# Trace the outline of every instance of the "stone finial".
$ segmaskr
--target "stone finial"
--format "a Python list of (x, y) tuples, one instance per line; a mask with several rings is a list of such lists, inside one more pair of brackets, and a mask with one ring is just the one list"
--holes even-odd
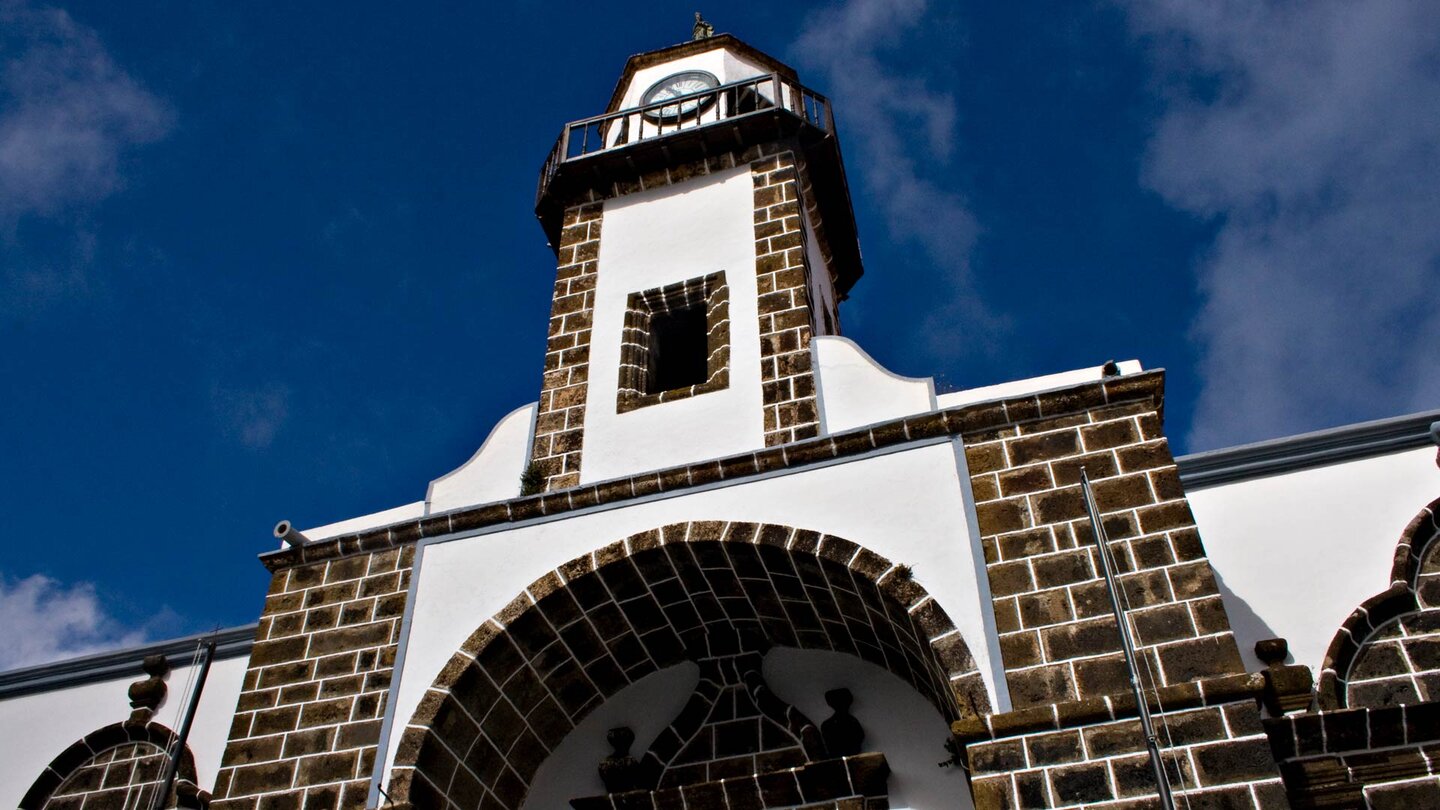
[(825, 700), (834, 711), (831, 717), (821, 723), (821, 732), (827, 752), (831, 757), (851, 756), (861, 752), (865, 734), (858, 720), (849, 713), (849, 709), (853, 702), (853, 694), (846, 688), (831, 689), (825, 693)]
[(149, 677), (131, 684), (128, 691), (132, 711), (131, 722), (147, 722), (166, 696), (167, 688), (164, 679), (171, 669), (165, 655), (157, 655), (146, 656), (142, 663), (142, 669)]
[(714, 29), (713, 25), (704, 20), (700, 12), (695, 12), (695, 21), (692, 30), (692, 40), (700, 40), (712, 37), (714, 34)]
[(607, 733), (607, 740), (614, 752), (599, 763), (598, 772), (607, 792), (616, 793), (639, 789), (642, 787), (641, 780), (640, 764), (629, 752), (635, 738), (634, 732), (630, 728), (622, 726), (610, 729)]
[(1314, 681), (1312, 674), (1307, 666), (1283, 663), (1288, 656), (1288, 642), (1283, 637), (1258, 640), (1254, 647), (1255, 654), (1267, 666), (1263, 673), (1265, 684), (1263, 698), (1267, 711), (1273, 716), (1278, 717), (1290, 712), (1306, 709), (1311, 704)]

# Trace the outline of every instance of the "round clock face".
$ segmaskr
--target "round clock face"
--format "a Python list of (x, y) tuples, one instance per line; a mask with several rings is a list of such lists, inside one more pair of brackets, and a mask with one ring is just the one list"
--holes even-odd
[(709, 106), (714, 100), (714, 95), (684, 99), (685, 97), (713, 89), (719, 85), (718, 79), (712, 74), (702, 71), (688, 71), (672, 75), (661, 80), (646, 90), (641, 100), (642, 105), (650, 105), (672, 99), (682, 99), (675, 104), (667, 105), (655, 110), (647, 111), (646, 115), (650, 117), (671, 120), (688, 116), (696, 112), (703, 106)]

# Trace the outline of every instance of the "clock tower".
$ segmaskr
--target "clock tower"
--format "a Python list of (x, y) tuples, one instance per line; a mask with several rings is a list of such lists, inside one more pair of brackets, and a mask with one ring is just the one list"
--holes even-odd
[(630, 57), (604, 114), (566, 124), (541, 172), (535, 209), (558, 259), (543, 380), (528, 479), (553, 490), (809, 439), (821, 433), (810, 347), (812, 336), (839, 334), (838, 304), (862, 273), (854, 219), (829, 100), (801, 84), (795, 70), (729, 35), (717, 35)]

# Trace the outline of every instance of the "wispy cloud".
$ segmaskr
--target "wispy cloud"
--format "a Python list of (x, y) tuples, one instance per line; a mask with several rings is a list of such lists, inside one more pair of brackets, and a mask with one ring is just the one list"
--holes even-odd
[(851, 0), (811, 15), (791, 51), (800, 65), (818, 72), (843, 121), (843, 137), (850, 154), (848, 169), (862, 180), (864, 193), (883, 210), (890, 238), (920, 247), (927, 260), (894, 271), (917, 273), (925, 287), (938, 291), (928, 319), (917, 326), (917, 334), (936, 357), (951, 359), (959, 346), (975, 347), (979, 344), (952, 340), (957, 324), (967, 324), (976, 338), (987, 335), (998, 342), (1001, 323), (978, 302), (969, 261), (980, 227), (964, 195), (956, 188), (936, 184), (934, 168), (948, 162), (955, 145), (956, 101), (934, 77), (924, 75), (915, 61), (900, 58), (928, 28), (926, 0)]
[(107, 612), (102, 605), (93, 585), (82, 582), (68, 586), (54, 579), (39, 574), (13, 581), (0, 573), (0, 670), (29, 666), (141, 643), (147, 640), (147, 630), (126, 627)]
[(1143, 179), (1175, 207), (1218, 220), (1218, 237), (1197, 268), (1205, 303), (1193, 326), (1202, 347), (1202, 390), (1190, 438), (1197, 449), (1440, 405), (1440, 122), (1440, 28), (1429, 0), (1197, 3), (1171, 0), (1128, 4), (1133, 25), (1153, 52), (1167, 106), (1150, 144)]
[(75, 22), (65, 11), (0, 0), (0, 101), (0, 223), (12, 223), (26, 213), (52, 214), (71, 204), (93, 202), (109, 195), (122, 186), (121, 157), (133, 145), (155, 141), (168, 133), (172, 117), (167, 107), (114, 62), (95, 32)]
[(247, 447), (258, 449), (269, 447), (288, 417), (290, 389), (286, 386), (277, 384), (249, 387), (216, 383), (211, 390), (211, 409), (223, 429), (233, 439)]

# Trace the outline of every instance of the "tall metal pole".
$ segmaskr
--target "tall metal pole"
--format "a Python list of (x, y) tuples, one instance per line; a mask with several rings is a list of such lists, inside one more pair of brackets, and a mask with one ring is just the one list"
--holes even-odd
[(168, 798), (174, 786), (180, 761), (183, 756), (188, 738), (216, 647), (214, 637), (201, 642), (201, 657), (198, 674), (187, 704), (173, 749), (169, 754), (153, 810), (164, 810)]
[(1147, 749), (1149, 754), (1162, 806), (1166, 810), (1176, 810), (1168, 779), (1165, 773), (1158, 742), (1137, 666), (1134, 644), (1122, 606), (1108, 547), (1108, 540), (1099, 517), (1099, 512), (1086, 471), (1081, 467), (1080, 478), (1086, 507), (1095, 539), (1116, 622)]

